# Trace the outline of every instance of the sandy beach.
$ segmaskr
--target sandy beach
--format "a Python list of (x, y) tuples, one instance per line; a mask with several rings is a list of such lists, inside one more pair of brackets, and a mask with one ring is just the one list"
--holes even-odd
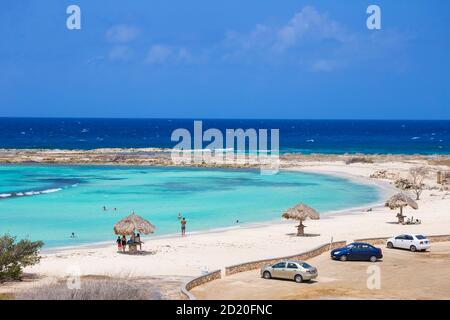
[[(400, 225), (396, 223), (396, 212), (383, 207), (381, 203), (336, 212), (318, 221), (306, 221), (306, 232), (316, 236), (304, 237), (295, 237), (295, 222), (279, 220), (250, 224), (222, 230), (214, 230), (191, 234), (184, 238), (177, 235), (146, 238), (144, 246), (145, 254), (132, 256), (119, 253), (113, 240), (108, 244), (94, 244), (86, 247), (55, 250), (44, 252), (40, 263), (25, 270), (26, 274), (33, 274), (37, 280), (26, 283), (11, 283), (0, 287), (0, 292), (10, 292), (62, 279), (75, 273), (85, 276), (106, 276), (116, 278), (139, 277), (170, 277), (187, 278), (200, 275), (202, 271), (222, 269), (226, 266), (253, 260), (296, 254), (330, 241), (346, 240), (351, 241), (359, 238), (393, 236), (400, 233), (411, 232), (429, 235), (450, 234), (450, 192), (447, 188), (437, 185), (435, 171), (448, 168), (446, 166), (432, 165), (425, 159), (405, 156), (401, 160), (348, 164), (338, 159), (328, 160), (326, 156), (322, 159), (283, 161), (283, 170), (297, 170), (335, 175), (377, 186), (385, 199), (399, 191), (392, 185), (393, 177), (407, 177), (409, 168), (420, 165), (427, 165), (432, 171), (425, 182), (426, 188), (418, 202), (419, 210), (405, 209), (405, 215), (423, 220), (421, 225)], [(388, 170), (388, 179), (370, 178), (371, 175), (380, 170)]]

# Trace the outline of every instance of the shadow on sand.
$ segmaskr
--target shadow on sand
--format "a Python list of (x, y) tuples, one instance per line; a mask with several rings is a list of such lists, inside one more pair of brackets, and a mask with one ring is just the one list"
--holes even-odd
[(319, 234), (305, 233), (304, 235), (300, 236), (297, 235), (297, 233), (290, 233), (286, 234), (287, 236), (294, 237), (316, 237), (321, 235)]
[(126, 252), (121, 251), (118, 251), (117, 253), (125, 255), (136, 256), (145, 256), (154, 255), (158, 252), (156, 251), (140, 251), (132, 252), (124, 251)]

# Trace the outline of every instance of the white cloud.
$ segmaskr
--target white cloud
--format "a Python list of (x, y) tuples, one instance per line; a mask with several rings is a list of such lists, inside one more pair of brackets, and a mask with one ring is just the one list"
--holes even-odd
[(110, 51), (108, 56), (110, 60), (114, 61), (119, 60), (127, 60), (130, 58), (132, 51), (128, 46), (114, 46)]
[(332, 20), (325, 14), (321, 14), (313, 7), (307, 6), (293, 16), (286, 24), (279, 27), (271, 27), (261, 24), (257, 24), (251, 32), (242, 34), (235, 32), (228, 32), (226, 38), (226, 46), (234, 46), (243, 50), (247, 50), (256, 48), (261, 49), (280, 51), (311, 42), (316, 42), (324, 40), (334, 40), (338, 42), (345, 42), (352, 38), (337, 22)]
[(320, 59), (313, 61), (311, 64), (311, 69), (312, 71), (321, 72), (330, 72), (334, 70), (337, 66), (337, 65), (336, 61), (327, 59)]
[(180, 61), (188, 62), (191, 61), (192, 58), (190, 53), (187, 49), (183, 47), (178, 50), (177, 56), (177, 60)]
[(107, 30), (106, 35), (106, 37), (109, 42), (116, 43), (126, 43), (130, 42), (134, 40), (139, 36), (140, 31), (137, 27), (129, 25), (127, 25), (121, 24), (123, 25), (118, 25), (114, 26)]
[(150, 49), (147, 56), (146, 61), (147, 63), (152, 64), (160, 64), (166, 62), (166, 61), (172, 53), (172, 51), (169, 47), (162, 45), (153, 45)]
[(257, 24), (247, 32), (228, 31), (223, 41), (202, 48), (196, 47), (190, 48), (174, 44), (153, 44), (147, 52), (143, 52), (131, 42), (139, 36), (140, 30), (133, 26), (121, 24), (110, 28), (106, 34), (108, 40), (113, 46), (106, 57), (110, 60), (131, 60), (132, 56), (144, 55), (143, 61), (149, 65), (192, 63), (200, 64), (207, 63), (233, 63), (245, 65), (281, 66), (293, 67), (313, 72), (330, 72), (353, 66), (365, 64), (392, 56), (392, 52), (405, 52), (405, 42), (404, 35), (397, 32), (390, 33), (384, 30), (376, 33), (368, 33), (363, 30), (358, 32), (350, 30), (324, 13), (311, 6), (306, 6), (294, 14), (286, 21), (277, 25)]
[(192, 59), (190, 53), (185, 47), (173, 47), (165, 45), (159, 44), (154, 44), (150, 49), (145, 60), (146, 63), (151, 64), (178, 63), (176, 62), (188, 62)]
[[(334, 56), (342, 48), (353, 41), (354, 35), (337, 22), (329, 18), (326, 14), (318, 12), (314, 7), (306, 6), (285, 23), (279, 26), (269, 26), (262, 24), (257, 24), (249, 33), (228, 32), (222, 46), (222, 60), (249, 63), (288, 64), (292, 65), (303, 66), (312, 71), (332, 71), (338, 66), (339, 62)], [(326, 56), (320, 59), (316, 58), (319, 53)]]
[(284, 50), (299, 45), (308, 40), (314, 41), (329, 40), (334, 40), (338, 42), (346, 42), (350, 37), (340, 24), (332, 20), (325, 14), (321, 14), (313, 7), (308, 6), (303, 8), (300, 12), (296, 13), (292, 19), (284, 26), (277, 31), (275, 43), (275, 48), (279, 50)]

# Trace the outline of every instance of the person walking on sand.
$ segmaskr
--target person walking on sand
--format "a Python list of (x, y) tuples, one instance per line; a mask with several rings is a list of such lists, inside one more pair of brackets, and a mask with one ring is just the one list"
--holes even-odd
[(125, 235), (123, 235), (121, 239), (122, 250), (125, 254), (126, 244), (127, 244), (127, 240)]
[(185, 218), (183, 217), (181, 221), (181, 235), (184, 236), (186, 235), (186, 224), (187, 222)]
[(122, 241), (119, 235), (116, 241), (118, 247), (118, 251), (121, 251), (122, 249)]

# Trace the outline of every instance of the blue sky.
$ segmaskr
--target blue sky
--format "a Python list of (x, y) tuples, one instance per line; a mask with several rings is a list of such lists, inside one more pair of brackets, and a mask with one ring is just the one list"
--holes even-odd
[[(450, 119), (450, 2), (446, 0), (346, 1), (290, 1), (231, 0), (223, 1), (87, 0), (83, 1), (47, 0), (3, 0), (0, 5), (0, 116), (103, 117), (240, 118), (397, 119)], [(66, 7), (71, 4), (80, 5), (82, 13), (82, 30), (69, 31), (66, 27)], [(366, 9), (370, 3), (380, 5), (382, 12), (382, 30), (368, 30), (366, 26)]]

